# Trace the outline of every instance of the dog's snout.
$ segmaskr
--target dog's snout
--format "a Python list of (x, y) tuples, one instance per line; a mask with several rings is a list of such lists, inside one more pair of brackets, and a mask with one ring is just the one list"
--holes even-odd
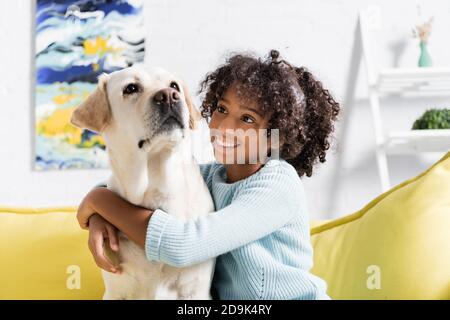
[(179, 92), (172, 88), (166, 88), (159, 91), (154, 95), (153, 99), (155, 103), (167, 106), (170, 106), (180, 100), (180, 97)]
[(172, 129), (176, 127), (184, 128), (184, 119), (181, 101), (180, 93), (173, 88), (166, 88), (156, 92), (151, 99), (151, 107), (162, 125), (161, 128)]

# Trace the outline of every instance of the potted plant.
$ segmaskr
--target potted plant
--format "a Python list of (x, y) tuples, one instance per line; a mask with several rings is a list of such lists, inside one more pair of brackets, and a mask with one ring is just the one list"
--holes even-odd
[(428, 129), (450, 129), (450, 109), (429, 109), (418, 119), (414, 123), (412, 128), (413, 130)]

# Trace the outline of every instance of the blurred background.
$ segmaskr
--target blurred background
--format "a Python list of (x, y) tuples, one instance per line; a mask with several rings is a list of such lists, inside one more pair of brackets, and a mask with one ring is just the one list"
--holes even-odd
[[(133, 59), (160, 66), (182, 75), (194, 94), (205, 74), (222, 62), (229, 53), (243, 50), (265, 55), (273, 48), (279, 50), (282, 56), (292, 63), (309, 68), (342, 104), (342, 112), (326, 162), (317, 166), (311, 178), (303, 178), (311, 219), (328, 219), (352, 213), (383, 192), (377, 159), (376, 124), (369, 97), (370, 90), (367, 66), (376, 75), (382, 69), (416, 70), (421, 56), (422, 68), (428, 68), (441, 78), (436, 94), (403, 95), (401, 90), (381, 99), (381, 128), (386, 135), (391, 131), (408, 131), (425, 111), (432, 108), (450, 108), (448, 73), (450, 66), (450, 1), (442, 0), (284, 0), (280, 1), (258, 0), (239, 1), (235, 0), (210, 1), (206, 0), (177, 1), (173, 0), (122, 1), (141, 11), (135, 11), (136, 32), (128, 32), (129, 39), (108, 37), (116, 42), (102, 44), (97, 35), (93, 44), (84, 38), (84, 55), (91, 54), (90, 67), (95, 71), (112, 66), (110, 59), (96, 61), (99, 46), (120, 46), (120, 39), (135, 47)], [(45, 32), (54, 29), (39, 11), (52, 8), (52, 1), (19, 0), (15, 1), (0, 1), (0, 143), (0, 206), (76, 206), (91, 187), (109, 177), (108, 168), (44, 167), (40, 153), (52, 147), (41, 137), (49, 133), (42, 121), (49, 114), (40, 104), (45, 97), (43, 84), (62, 80), (58, 76), (68, 77), (69, 73), (55, 73), (67, 62), (57, 54), (67, 54), (66, 48), (52, 46), (55, 42), (63, 43), (74, 36), (69, 32)], [(414, 152), (386, 156), (391, 187), (422, 172), (448, 151), (444, 140), (434, 152)], [(107, 19), (112, 9), (104, 10), (104, 16), (81, 16), (87, 12), (97, 12), (96, 1), (53, 1), (72, 10), (58, 11), (60, 21), (72, 19), (76, 27), (88, 22), (95, 26), (96, 19)], [(419, 46), (421, 39), (413, 36), (413, 29), (431, 20), (431, 29), (424, 49)], [(362, 37), (358, 17), (363, 12), (367, 12), (367, 38)], [(110, 24), (102, 31), (115, 30), (115, 24)], [(125, 60), (115, 59), (116, 67), (122, 66)], [(211, 159), (203, 155), (197, 160), (204, 162)], [(120, 21), (127, 28), (133, 27), (126, 20)], [(140, 42), (136, 34), (142, 34), (146, 41)], [(103, 157), (101, 150), (93, 156)]]

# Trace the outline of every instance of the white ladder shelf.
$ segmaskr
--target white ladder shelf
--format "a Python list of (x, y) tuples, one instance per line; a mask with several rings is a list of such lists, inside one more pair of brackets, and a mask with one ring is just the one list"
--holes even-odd
[(450, 68), (412, 68), (410, 69), (384, 69), (380, 71), (377, 84), (376, 85), (378, 91), (382, 94), (401, 94), (406, 96), (410, 95), (415, 96), (431, 96), (448, 95), (450, 88)]
[(377, 164), (383, 191), (389, 190), (390, 186), (387, 158), (387, 154), (406, 154), (428, 152), (445, 152), (450, 150), (450, 129), (428, 130), (416, 130), (383, 132), (382, 121), (380, 110), (380, 100), (383, 96), (396, 95), (407, 97), (427, 97), (450, 96), (450, 68), (391, 68), (375, 70), (373, 64), (368, 36), (369, 31), (379, 29), (381, 25), (380, 8), (375, 6), (359, 12), (359, 24), (363, 57), (366, 66), (370, 104), (375, 130)]

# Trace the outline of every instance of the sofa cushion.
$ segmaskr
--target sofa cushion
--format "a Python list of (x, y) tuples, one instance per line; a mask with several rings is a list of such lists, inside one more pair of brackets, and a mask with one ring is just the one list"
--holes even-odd
[(80, 229), (75, 216), (76, 208), (54, 208), (42, 209), (0, 208), (0, 299), (101, 299), (104, 289), (100, 271), (94, 262), (87, 245), (88, 232)]
[(328, 294), (335, 299), (450, 299), (450, 152), (422, 174), (401, 184), (382, 194), (356, 213), (313, 228), (311, 232), (314, 251), (314, 263), (313, 272), (328, 282)]

